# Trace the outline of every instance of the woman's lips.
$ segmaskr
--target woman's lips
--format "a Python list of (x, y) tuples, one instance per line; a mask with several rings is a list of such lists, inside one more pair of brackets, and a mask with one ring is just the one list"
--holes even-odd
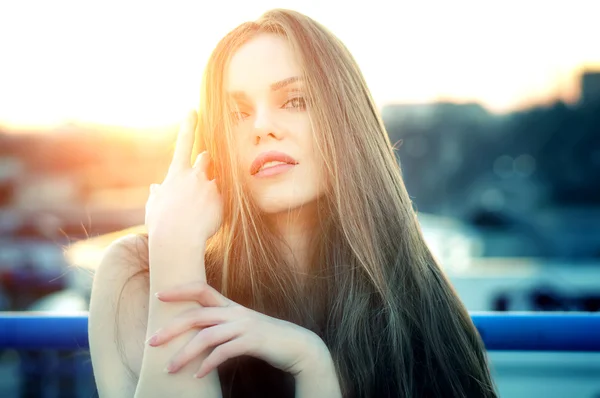
[(274, 151), (268, 151), (260, 154), (255, 158), (250, 167), (250, 174), (255, 175), (259, 172), (261, 172), (263, 166), (270, 162), (279, 162), (294, 166), (298, 163), (294, 158), (287, 154), (282, 152)]
[(269, 177), (282, 174), (292, 169), (296, 165), (287, 163), (285, 164), (280, 164), (268, 167), (261, 170), (254, 174), (254, 177), (262, 178)]

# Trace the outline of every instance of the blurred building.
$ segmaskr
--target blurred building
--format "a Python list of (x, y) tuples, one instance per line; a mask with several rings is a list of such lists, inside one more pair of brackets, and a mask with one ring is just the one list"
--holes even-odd
[(582, 74), (580, 83), (581, 87), (581, 94), (580, 101), (582, 105), (591, 103), (595, 101), (600, 101), (600, 71), (587, 71)]
[(73, 208), (81, 205), (79, 195), (77, 183), (71, 176), (65, 175), (30, 175), (24, 175), (19, 179), (13, 199), (13, 205), (16, 209), (27, 210), (57, 208)]

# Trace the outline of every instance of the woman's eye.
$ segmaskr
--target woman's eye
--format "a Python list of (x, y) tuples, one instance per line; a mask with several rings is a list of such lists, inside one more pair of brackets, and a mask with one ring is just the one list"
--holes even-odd
[(306, 102), (304, 98), (302, 97), (294, 97), (286, 102), (282, 108), (291, 109), (305, 110), (306, 108)]
[(239, 111), (235, 112), (232, 112), (232, 115), (234, 119), (240, 121), (248, 117), (249, 116), (247, 113)]

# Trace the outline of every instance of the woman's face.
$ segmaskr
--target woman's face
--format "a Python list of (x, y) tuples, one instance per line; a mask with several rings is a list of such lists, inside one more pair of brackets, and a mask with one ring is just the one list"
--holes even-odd
[(227, 73), (225, 84), (228, 96), (236, 111), (234, 115), (235, 121), (234, 136), (237, 159), (243, 180), (261, 210), (273, 214), (313, 203), (324, 191), (324, 165), (314, 143), (306, 96), (301, 76), (301, 69), (285, 39), (273, 34), (262, 34), (245, 43), (232, 57)]

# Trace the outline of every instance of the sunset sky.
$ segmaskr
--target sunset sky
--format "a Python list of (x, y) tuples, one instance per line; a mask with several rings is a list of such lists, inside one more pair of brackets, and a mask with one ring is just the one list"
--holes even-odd
[(303, 12), (323, 23), (343, 40), (355, 56), (377, 101), (381, 104), (389, 102), (423, 102), (442, 98), (463, 101), (478, 100), (491, 110), (501, 112), (560, 96), (569, 101), (577, 97), (577, 72), (584, 66), (600, 68), (599, 22), (600, 6), (596, 0), (544, 1), (525, 0), (485, 1), (478, 0), (442, 1), (371, 0), (358, 2), (262, 0), (212, 1), (38, 1), (7, 1), (0, 3), (0, 126), (8, 129), (49, 127), (70, 121), (137, 128), (168, 126), (179, 122), (189, 108), (197, 107), (199, 85), (204, 63), (219, 38), (242, 21), (253, 19), (269, 8), (277, 7), (290, 8)]

